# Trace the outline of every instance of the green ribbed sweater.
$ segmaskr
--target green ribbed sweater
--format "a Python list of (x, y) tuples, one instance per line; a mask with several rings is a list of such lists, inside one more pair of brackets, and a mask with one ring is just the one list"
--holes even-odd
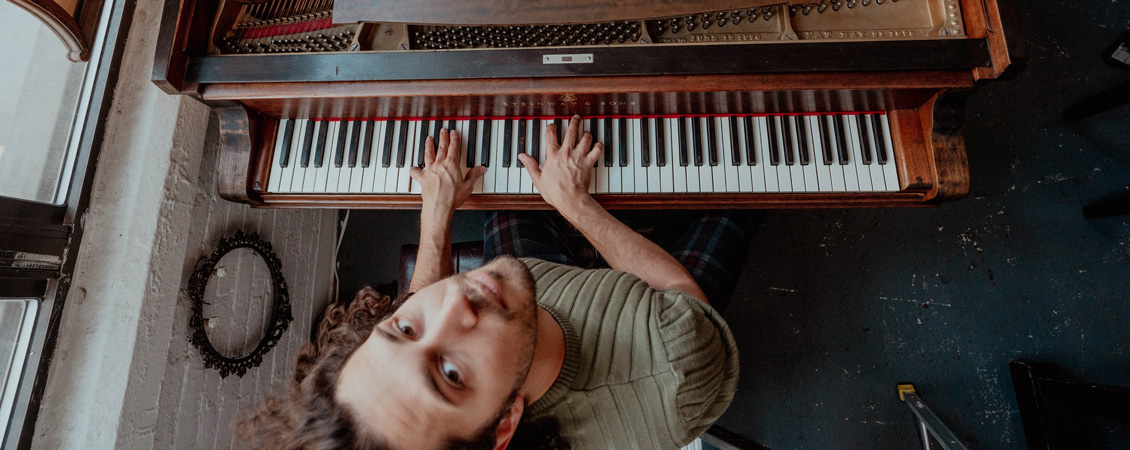
[(739, 366), (736, 344), (727, 324), (715, 310), (698, 299), (673, 290), (656, 291), (634, 275), (614, 270), (588, 270), (531, 259), (523, 259), (536, 281), (538, 303), (555, 317), (566, 336), (566, 354), (562, 370), (551, 389), (526, 410), (534, 418), (554, 415), (561, 425), (561, 435), (576, 449), (614, 449), (669, 450), (683, 447), (703, 432), (728, 408), (737, 386)]

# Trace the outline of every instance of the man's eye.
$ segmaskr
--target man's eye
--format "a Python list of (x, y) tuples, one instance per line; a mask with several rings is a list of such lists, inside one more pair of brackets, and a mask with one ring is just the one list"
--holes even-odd
[(441, 370), (444, 376), (451, 382), (457, 386), (462, 386), (463, 380), (458, 368), (454, 365), (447, 361), (443, 361), (441, 364)]
[(415, 336), (415, 331), (411, 324), (401, 319), (396, 319), (394, 322), (394, 326), (402, 333), (408, 336)]

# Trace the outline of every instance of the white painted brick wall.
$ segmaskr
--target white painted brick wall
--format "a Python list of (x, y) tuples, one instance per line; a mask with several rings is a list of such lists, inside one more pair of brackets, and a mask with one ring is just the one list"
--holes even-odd
[[(230, 423), (241, 411), (256, 405), (269, 395), (285, 395), (299, 347), (309, 339), (312, 321), (324, 308), (329, 298), (335, 226), (333, 213), (304, 210), (258, 210), (219, 199), (215, 192), (217, 141), (213, 124), (210, 129), (197, 185), (201, 188), (196, 196), (182, 276), (186, 279), (194, 270), (198, 259), (211, 254), (218, 239), (240, 230), (258, 232), (263, 239), (271, 243), (283, 263), (283, 274), (288, 283), (294, 319), (277, 347), (267, 354), (260, 366), (249, 371), (242, 377), (231, 375), (222, 379), (215, 370), (204, 369), (198, 350), (188, 342), (189, 301), (183, 290), (179, 293), (173, 326), (175, 331), (168, 350), (168, 359), (160, 396), (159, 411), (154, 440), (155, 448), (226, 449), (234, 446), (230, 432)], [(221, 323), (214, 330), (216, 339), (225, 339), (223, 330), (258, 329), (264, 309), (244, 303), (233, 308), (238, 314), (217, 314)], [(236, 278), (245, 283), (247, 273), (228, 270), (226, 278)], [(247, 295), (235, 295), (236, 299), (247, 300)]]

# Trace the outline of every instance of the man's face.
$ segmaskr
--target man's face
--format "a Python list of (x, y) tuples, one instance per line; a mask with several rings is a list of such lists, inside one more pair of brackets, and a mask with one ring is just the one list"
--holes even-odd
[(345, 363), (338, 380), (335, 398), (352, 411), (362, 428), (389, 442), (394, 448), (435, 449), (451, 439), (471, 439), (497, 416), (504, 403), (524, 380), (532, 361), (537, 329), (537, 319), (533, 283), (527, 268), (515, 258), (501, 257), (476, 270), (453, 276), (418, 291), (390, 316), (373, 327), (373, 332)]

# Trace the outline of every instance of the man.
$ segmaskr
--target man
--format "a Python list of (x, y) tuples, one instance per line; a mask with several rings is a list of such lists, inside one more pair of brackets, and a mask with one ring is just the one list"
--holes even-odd
[[(518, 156), (542, 197), (585, 237), (611, 268), (591, 271), (563, 264), (575, 264), (560, 227), (548, 216), (499, 213), (492, 220), (485, 241), (490, 263), (470, 272), (452, 275), (449, 220), (468, 197), (484, 168), (461, 172), (458, 133), (442, 133), (438, 149), (428, 139), (424, 169), (412, 168), (411, 177), (422, 186), (421, 243), (409, 295), (395, 311), (373, 324), (368, 335), (340, 339), (302, 378), (289, 411), (277, 413), (290, 423), (276, 435), (286, 448), (384, 448), (407, 449), (474, 448), (674, 449), (687, 444), (711, 425), (728, 407), (737, 384), (738, 362), (735, 342), (719, 313), (709, 306), (707, 294), (680, 260), (615, 219), (588, 195), (589, 177), (604, 148), (579, 130), (580, 117), (574, 117), (559, 147), (556, 127), (547, 128), (545, 160), (540, 163), (525, 153)], [(730, 288), (744, 258), (745, 247), (727, 248), (729, 261), (712, 260), (707, 252), (731, 228), (746, 243), (743, 228), (724, 218), (708, 224), (698, 223), (696, 237), (709, 227), (704, 240), (683, 243), (688, 249), (684, 258), (717, 296), (716, 279), (728, 278)], [(542, 257), (520, 260), (500, 253)]]

